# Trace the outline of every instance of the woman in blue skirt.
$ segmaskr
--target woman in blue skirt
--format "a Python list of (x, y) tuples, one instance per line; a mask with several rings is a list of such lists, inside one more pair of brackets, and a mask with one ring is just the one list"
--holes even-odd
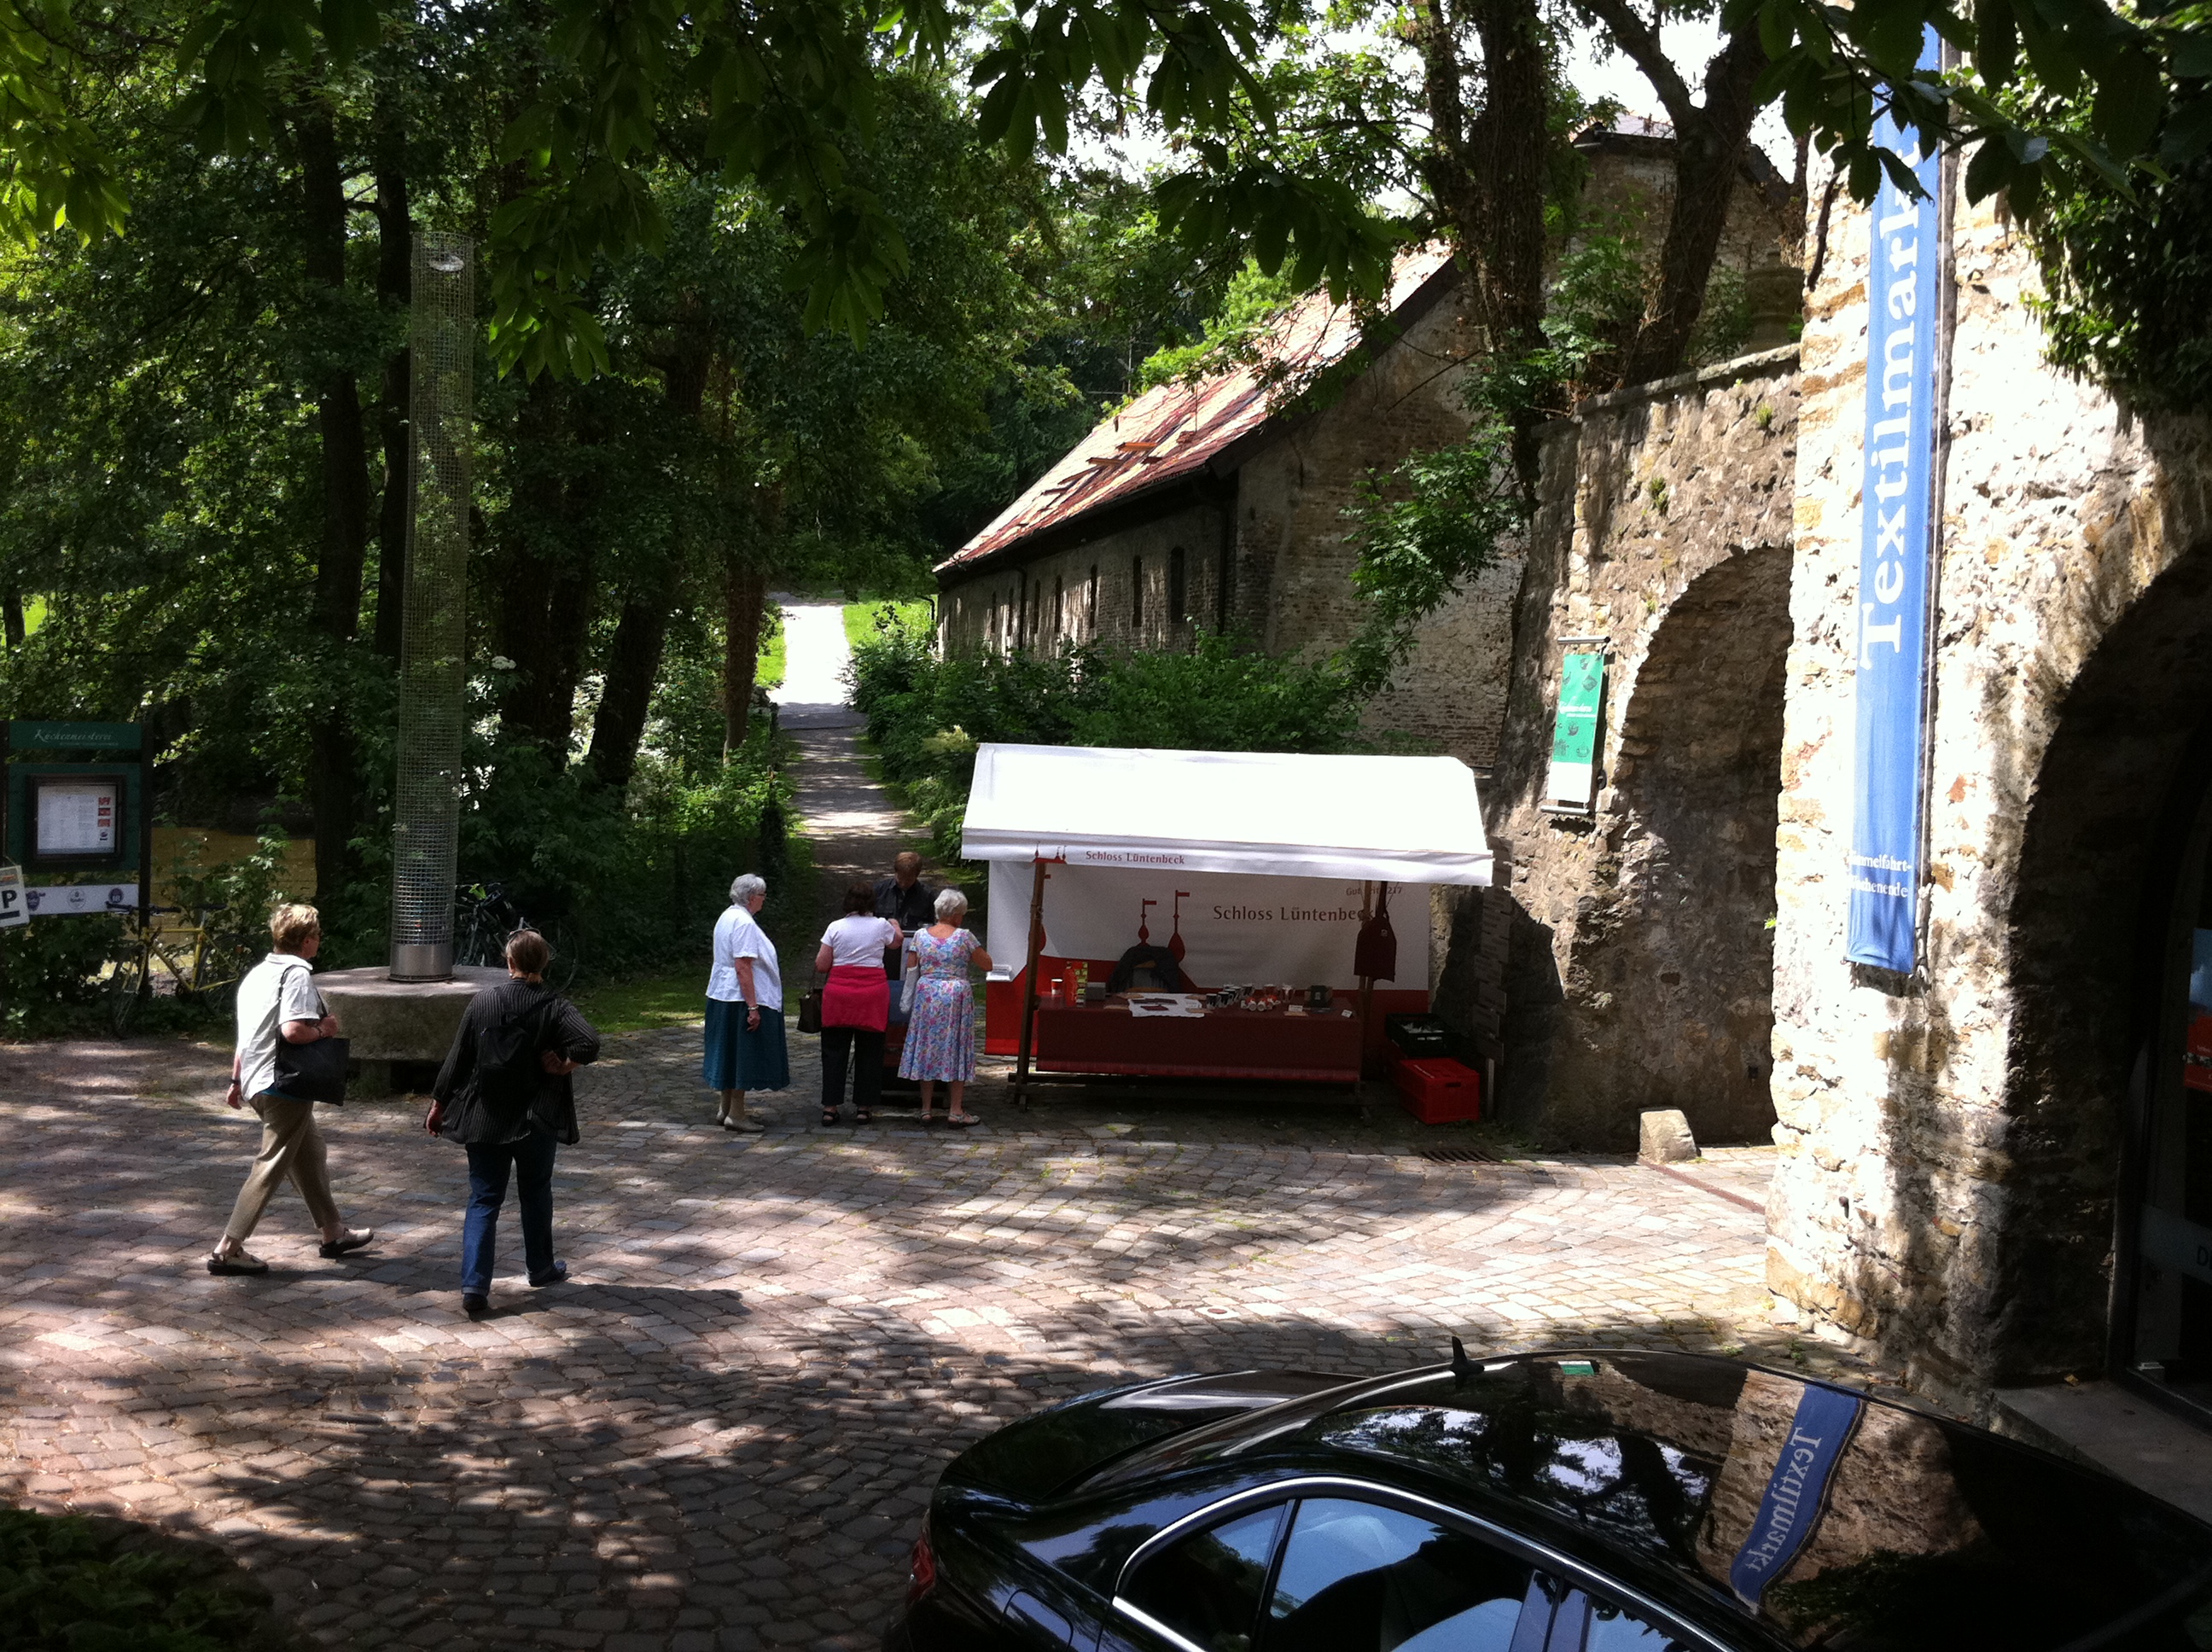
[(776, 949), (756, 920), (767, 894), (764, 879), (750, 873), (737, 878), (730, 888), (731, 905), (717, 922), (714, 934), (712, 969), (707, 992), (703, 1080), (708, 1087), (720, 1092), (716, 1123), (728, 1129), (758, 1133), (763, 1124), (746, 1114), (745, 1096), (748, 1090), (779, 1090), (788, 1087), (789, 1078)]

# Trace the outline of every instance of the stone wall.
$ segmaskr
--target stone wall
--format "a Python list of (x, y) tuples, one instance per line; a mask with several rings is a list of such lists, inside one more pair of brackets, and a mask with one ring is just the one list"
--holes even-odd
[[(1796, 410), (1794, 349), (1784, 349), (1599, 398), (1545, 433), (1540, 495), (1521, 587), (1504, 741), (1485, 804), (1492, 837), (1510, 864), (1498, 887), (1511, 896), (1499, 1102), (1503, 1116), (1559, 1141), (1632, 1148), (1640, 1110), (1680, 1106), (1702, 1139), (1741, 1140), (1766, 1133), (1774, 832), (1788, 611)], [(1608, 659), (1600, 795), (1590, 816), (1547, 813), (1544, 797), (1560, 666), (1568, 638), (1598, 638)]]
[[(1463, 437), (1468, 422), (1459, 399), (1460, 368), (1474, 345), (1461, 295), (1455, 289), (1412, 323), (1331, 405), (1252, 455), (1239, 471), (1237, 559), (1231, 600), (1237, 620), (1271, 653), (1320, 658), (1351, 640), (1361, 616), (1350, 580), (1357, 558), (1346, 516), (1369, 476), (1385, 473), (1412, 453), (1444, 446)], [(1508, 556), (1422, 624), (1412, 659), (1368, 713), (1370, 732), (1400, 733), (1483, 769), (1494, 760), (1510, 652), (1511, 595), (1521, 574), (1518, 556)]]
[(1955, 303), (1935, 671), (1929, 917), (1923, 970), (1910, 981), (1856, 969), (1844, 961), (1850, 789), (1869, 220), (1839, 197), (1803, 337), (1791, 644), (1784, 739), (1774, 1002), (1776, 1135), (1787, 1154), (1770, 1201), (1770, 1284), (1817, 1320), (1879, 1343), (1930, 1382), (1972, 1387), (2100, 1367), (2106, 1354), (2120, 1141), (2131, 1064), (2155, 1017), (2157, 938), (2173, 884), (2173, 816), (2197, 795), (2212, 685), (2212, 441), (2203, 421), (2138, 415), (2041, 365), (2033, 259), (1988, 209), (1956, 201)]
[[(1223, 614), (1218, 585), (1228, 504), (1193, 501), (1010, 567), (990, 568), (975, 577), (948, 584), (940, 603), (940, 640), (949, 649), (1005, 651), (1018, 646), (1048, 653), (1064, 643), (1091, 643), (1166, 651), (1189, 647), (1198, 627), (1218, 627)], [(1181, 612), (1174, 605), (1180, 564)]]

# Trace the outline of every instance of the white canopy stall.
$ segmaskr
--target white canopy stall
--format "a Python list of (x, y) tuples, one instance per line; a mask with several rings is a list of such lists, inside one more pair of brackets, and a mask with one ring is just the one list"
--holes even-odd
[[(1382, 1009), (1426, 1008), (1429, 884), (1488, 884), (1491, 863), (1472, 771), (1452, 757), (1336, 756), (984, 744), (979, 751), (963, 830), (963, 856), (992, 863), (988, 944), (996, 963), (987, 1017), (988, 1048), (1012, 1054), (1040, 983), (1025, 976), (1033, 920), (1042, 920), (1036, 976), (1080, 965), (1097, 981), (1134, 944), (1167, 947), (1195, 988), (1269, 983), (1350, 988), (1364, 984), (1354, 969), (1355, 940), (1374, 907), (1409, 884), (1391, 990), (1376, 996)], [(1043, 1070), (1341, 1078), (1359, 1060), (1352, 1029), (1261, 1017), (1232, 1011), (1160, 1033), (1156, 1021), (1133, 1027), (1126, 1005), (1083, 1011), (1051, 1005), (1036, 1026)], [(1273, 1045), (1329, 1043), (1329, 1054), (1244, 1060), (1261, 1033)]]

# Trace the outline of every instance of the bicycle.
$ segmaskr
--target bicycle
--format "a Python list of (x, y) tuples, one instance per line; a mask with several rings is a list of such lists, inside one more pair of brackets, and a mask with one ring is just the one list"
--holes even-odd
[(578, 946), (573, 932), (566, 922), (558, 919), (547, 925), (534, 924), (506, 895), (503, 885), (493, 879), (458, 885), (455, 891), (454, 959), (457, 965), (503, 968), (506, 942), (520, 929), (534, 929), (544, 935), (555, 955), (544, 979), (555, 991), (565, 991), (574, 980), (578, 969)]
[[(127, 1036), (149, 998), (161, 996), (206, 1003), (220, 1013), (227, 994), (234, 989), (244, 971), (217, 975), (215, 939), (201, 912), (189, 926), (172, 926), (164, 920), (184, 914), (181, 907), (153, 908), (143, 926), (132, 914), (124, 916), (123, 951), (111, 970), (107, 987), (110, 1024), (116, 1037)], [(157, 973), (168, 977), (166, 991), (157, 980)]]

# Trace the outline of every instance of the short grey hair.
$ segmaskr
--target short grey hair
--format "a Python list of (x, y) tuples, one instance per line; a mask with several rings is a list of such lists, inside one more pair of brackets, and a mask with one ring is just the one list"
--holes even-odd
[(732, 905), (743, 905), (757, 895), (763, 895), (767, 890), (766, 881), (757, 874), (746, 873), (738, 877), (730, 886), (729, 896)]
[(939, 921), (954, 921), (969, 908), (968, 898), (957, 889), (949, 887), (941, 890), (935, 898), (933, 908), (936, 916)]

